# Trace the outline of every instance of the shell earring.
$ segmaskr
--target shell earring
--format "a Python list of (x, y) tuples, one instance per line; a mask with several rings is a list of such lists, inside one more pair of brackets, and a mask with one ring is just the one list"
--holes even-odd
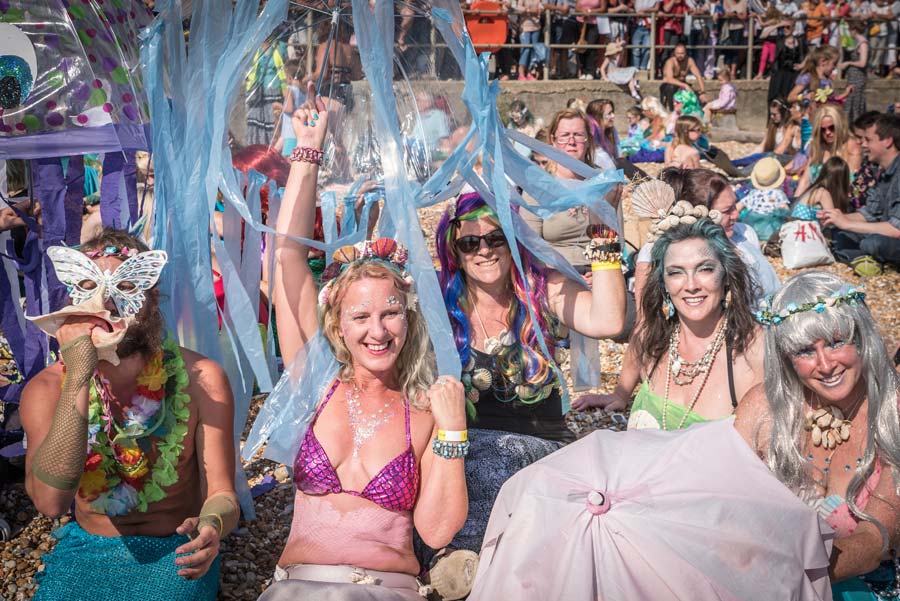
[(726, 310), (731, 306), (732, 297), (730, 289), (725, 291), (727, 292), (726, 293), (724, 298), (722, 302), (723, 309)]

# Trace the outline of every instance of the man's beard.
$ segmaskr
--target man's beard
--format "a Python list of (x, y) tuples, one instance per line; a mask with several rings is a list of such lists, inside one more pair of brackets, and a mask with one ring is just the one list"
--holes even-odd
[(148, 358), (152, 356), (161, 349), (165, 328), (165, 322), (158, 305), (155, 302), (153, 307), (146, 307), (139, 313), (138, 318), (128, 329), (124, 337), (118, 346), (116, 352), (120, 358), (130, 357), (138, 353)]

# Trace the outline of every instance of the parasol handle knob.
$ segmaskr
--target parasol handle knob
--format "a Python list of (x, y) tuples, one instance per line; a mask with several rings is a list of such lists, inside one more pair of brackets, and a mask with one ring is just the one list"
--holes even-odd
[(606, 513), (610, 508), (610, 504), (608, 496), (604, 493), (597, 490), (593, 490), (588, 493), (586, 504), (587, 510), (594, 515), (601, 515)]

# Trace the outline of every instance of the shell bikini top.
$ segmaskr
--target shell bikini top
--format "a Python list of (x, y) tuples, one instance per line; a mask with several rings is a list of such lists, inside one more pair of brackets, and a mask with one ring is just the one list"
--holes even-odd
[(390, 511), (409, 511), (414, 507), (418, 492), (419, 476), (414, 451), (411, 443), (409, 403), (404, 398), (405, 425), (407, 448), (386, 465), (375, 475), (362, 491), (345, 490), (327, 454), (314, 433), (314, 426), (320, 414), (332, 396), (339, 383), (336, 379), (318, 408), (306, 432), (294, 464), (294, 483), (299, 491), (312, 495), (337, 494), (344, 493), (366, 499)]

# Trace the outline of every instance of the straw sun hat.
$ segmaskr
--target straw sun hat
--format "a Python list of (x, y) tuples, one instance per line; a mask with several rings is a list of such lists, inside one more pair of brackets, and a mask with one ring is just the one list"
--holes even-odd
[(785, 178), (786, 174), (784, 169), (780, 162), (776, 159), (771, 157), (765, 157), (757, 162), (754, 167), (750, 176), (751, 182), (756, 189), (767, 190), (775, 189), (781, 186)]
[(606, 45), (605, 50), (605, 55), (613, 55), (620, 52), (624, 50), (624, 43), (620, 41), (615, 41)]

